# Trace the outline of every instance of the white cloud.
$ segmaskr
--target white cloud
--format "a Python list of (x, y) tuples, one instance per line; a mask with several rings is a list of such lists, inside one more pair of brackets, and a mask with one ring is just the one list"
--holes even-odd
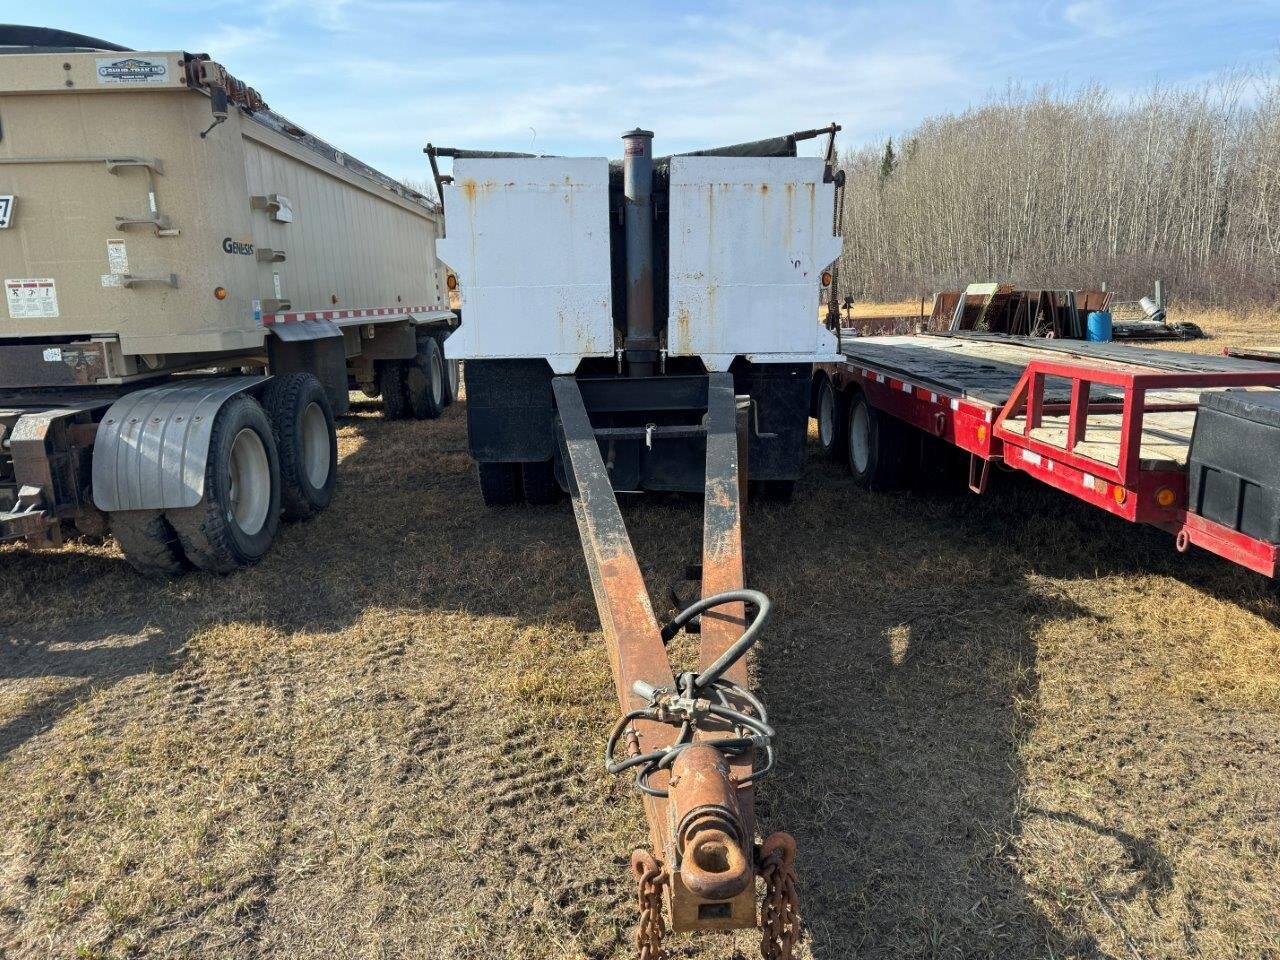
[(1123, 26), (1108, 0), (1078, 0), (1066, 6), (1062, 18), (1069, 24), (1086, 33), (1108, 38), (1117, 36), (1123, 32)]

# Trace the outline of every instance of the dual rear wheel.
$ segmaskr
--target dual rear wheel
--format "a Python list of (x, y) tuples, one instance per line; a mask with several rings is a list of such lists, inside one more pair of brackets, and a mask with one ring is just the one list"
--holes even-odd
[(845, 462), (854, 480), (858, 485), (870, 490), (888, 490), (901, 486), (908, 477), (908, 452), (915, 437), (913, 428), (899, 420), (874, 408), (861, 391), (855, 388), (839, 392), (830, 380), (824, 378), (820, 385), (816, 406), (819, 440), (825, 454), (833, 460)]
[(391, 359), (378, 361), (378, 378), (385, 416), (389, 419), (434, 419), (439, 417), (445, 408), (457, 398), (459, 390), (459, 361), (446, 359), (438, 337), (423, 333), (418, 335), (416, 356), (406, 359)]
[(191, 566), (222, 574), (257, 562), (269, 551), (282, 519), (306, 519), (330, 505), (336, 481), (337, 445), (332, 407), (318, 379), (309, 373), (279, 375), (268, 382), (259, 400), (245, 393), (231, 398), (218, 410), (210, 437), (202, 499), (196, 506), (158, 511), (127, 511), (111, 514), (112, 531), (131, 565), (152, 576), (176, 576)]

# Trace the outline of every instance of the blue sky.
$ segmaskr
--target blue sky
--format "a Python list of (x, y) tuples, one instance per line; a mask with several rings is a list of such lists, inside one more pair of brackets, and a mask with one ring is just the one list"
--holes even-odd
[[(42, 5), (39, 24), (70, 29), (141, 49), (183, 49), (208, 53), (262, 93), (274, 109), (391, 175), (421, 179), (428, 175), (421, 148), (428, 140), (441, 144), (584, 155), (618, 155), (620, 131), (639, 124), (656, 130), (658, 153), (757, 138), (837, 121), (844, 125), (843, 146), (883, 139), (933, 114), (961, 110), (1009, 84), (1101, 82), (1123, 92), (1151, 83), (1186, 84), (1236, 66), (1280, 67), (1280, 0), (1142, 2), (1138, 0), (952, 0), (948, 2), (820, 3), (711, 0), (618, 3), (521, 0), (222, 0), (206, 4), (71, 0)], [(0, 0), (0, 22), (31, 23), (37, 7), (33, 0)]]

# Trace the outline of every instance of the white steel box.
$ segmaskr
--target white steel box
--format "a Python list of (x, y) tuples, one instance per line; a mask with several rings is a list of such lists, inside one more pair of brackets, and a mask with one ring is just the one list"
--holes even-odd
[(810, 362), (835, 360), (835, 337), (817, 322), (822, 272), (840, 255), (842, 239), (832, 235), (833, 184), (824, 182), (824, 161), (820, 158), (673, 157), (670, 162), (670, 224), (668, 349), (672, 356), (700, 356), (709, 370), (726, 370), (736, 355), (758, 362)]
[(573, 373), (582, 357), (608, 356), (614, 351), (609, 244), (608, 162), (602, 158), (538, 158), (484, 159), (460, 158), (454, 162), (454, 181), (444, 187), (444, 204), (448, 214), (447, 237), (439, 242), (440, 256), (458, 275), (463, 325), (450, 339), (450, 355), (459, 359), (546, 358), (556, 373)]

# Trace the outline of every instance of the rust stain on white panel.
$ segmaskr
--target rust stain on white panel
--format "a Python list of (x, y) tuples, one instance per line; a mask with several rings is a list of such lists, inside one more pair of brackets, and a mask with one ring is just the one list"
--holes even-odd
[(745, 355), (780, 362), (807, 362), (834, 352), (834, 340), (816, 321), (822, 271), (840, 255), (841, 239), (830, 235), (834, 185), (823, 182), (824, 164), (820, 158), (756, 158), (674, 157), (671, 162), (670, 228), (669, 347), (671, 354), (702, 356), (710, 369), (726, 369), (734, 356)]
[(461, 359), (545, 357), (557, 373), (573, 372), (582, 356), (610, 356), (614, 344), (610, 276), (607, 161), (602, 158), (515, 158), (507, 159), (458, 159), (454, 166), (454, 183), (444, 186), (449, 235), (439, 243), (440, 256), (458, 275), (464, 324), (450, 339), (451, 355)]

